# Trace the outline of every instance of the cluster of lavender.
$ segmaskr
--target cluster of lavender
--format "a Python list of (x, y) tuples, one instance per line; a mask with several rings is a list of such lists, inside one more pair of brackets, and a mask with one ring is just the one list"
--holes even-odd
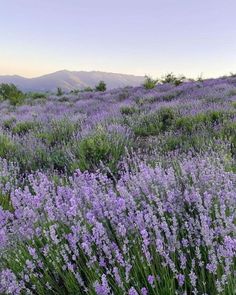
[(118, 89), (100, 93), (82, 93), (66, 95), (59, 98), (51, 95), (48, 99), (27, 99), (24, 105), (12, 107), (5, 101), (1, 103), (0, 136), (0, 294), (55, 294), (140, 295), (159, 294), (163, 295), (214, 294), (233, 295), (236, 289), (236, 178), (235, 169), (236, 147), (236, 78), (221, 79), (184, 83), (178, 86), (166, 84), (147, 90), (142, 87)]
[(76, 172), (67, 186), (56, 186), (43, 173), (28, 176), (29, 185), (22, 189), (16, 189), (11, 198), (14, 212), (1, 211), (1, 235), (0, 239), (1, 255), (0, 292), (8, 294), (75, 294), (176, 294), (222, 294), (223, 290), (233, 290), (236, 286), (235, 278), (236, 232), (236, 174), (226, 171), (216, 154), (197, 157), (190, 156), (176, 165), (165, 168), (158, 166), (152, 168), (141, 162), (136, 168), (136, 173), (125, 172), (115, 186), (111, 180), (102, 174), (93, 174)]

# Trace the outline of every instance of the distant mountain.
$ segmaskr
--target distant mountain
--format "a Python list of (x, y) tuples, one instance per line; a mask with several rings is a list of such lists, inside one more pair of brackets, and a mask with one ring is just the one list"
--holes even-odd
[(19, 76), (15, 75), (11, 76), (0, 76), (0, 83), (14, 83), (17, 87), (23, 91), (55, 91), (59, 87), (65, 91), (69, 91), (75, 89), (82, 89), (86, 87), (93, 87), (99, 83), (102, 79), (106, 84), (108, 89), (129, 86), (139, 86), (144, 81), (144, 77), (140, 76), (131, 75), (123, 74), (111, 73), (96, 71), (87, 72), (85, 71), (71, 71), (63, 70), (53, 73), (34, 78), (26, 78)]

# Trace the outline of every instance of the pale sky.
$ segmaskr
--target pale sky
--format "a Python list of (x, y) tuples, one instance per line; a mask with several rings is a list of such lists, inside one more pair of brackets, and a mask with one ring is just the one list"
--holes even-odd
[(236, 0), (121, 0), (115, 1), (107, 0), (0, 0), (0, 75), (7, 74), (17, 74), (29, 77), (36, 76), (64, 69), (73, 70), (95, 70), (145, 75), (160, 76), (169, 72), (184, 74), (189, 77), (197, 77), (202, 73), (204, 77), (215, 77), (236, 71)]

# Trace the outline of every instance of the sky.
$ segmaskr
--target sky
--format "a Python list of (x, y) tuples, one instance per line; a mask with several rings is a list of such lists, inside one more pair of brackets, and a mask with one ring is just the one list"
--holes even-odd
[(154, 77), (159, 77), (169, 72), (177, 74), (183, 74), (188, 77), (217, 77), (236, 71), (236, 0), (230, 0), (90, 0), (0, 0), (0, 75), (15, 74), (27, 77), (33, 77), (64, 69), (76, 71), (83, 70), (89, 71), (93, 70), (140, 75), (150, 75)]

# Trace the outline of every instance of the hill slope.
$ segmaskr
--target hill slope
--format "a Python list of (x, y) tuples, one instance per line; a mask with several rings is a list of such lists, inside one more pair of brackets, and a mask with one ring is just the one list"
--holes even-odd
[(90, 72), (82, 71), (71, 71), (64, 70), (53, 73), (34, 78), (25, 78), (17, 75), (11, 76), (0, 76), (0, 83), (13, 83), (18, 86), (21, 90), (26, 91), (55, 91), (59, 87), (66, 91), (69, 91), (73, 89), (82, 89), (86, 87), (93, 87), (101, 80), (105, 81), (108, 89), (129, 86), (139, 86), (143, 81), (145, 77), (139, 76), (130, 75), (122, 74), (110, 73), (95, 71)]

